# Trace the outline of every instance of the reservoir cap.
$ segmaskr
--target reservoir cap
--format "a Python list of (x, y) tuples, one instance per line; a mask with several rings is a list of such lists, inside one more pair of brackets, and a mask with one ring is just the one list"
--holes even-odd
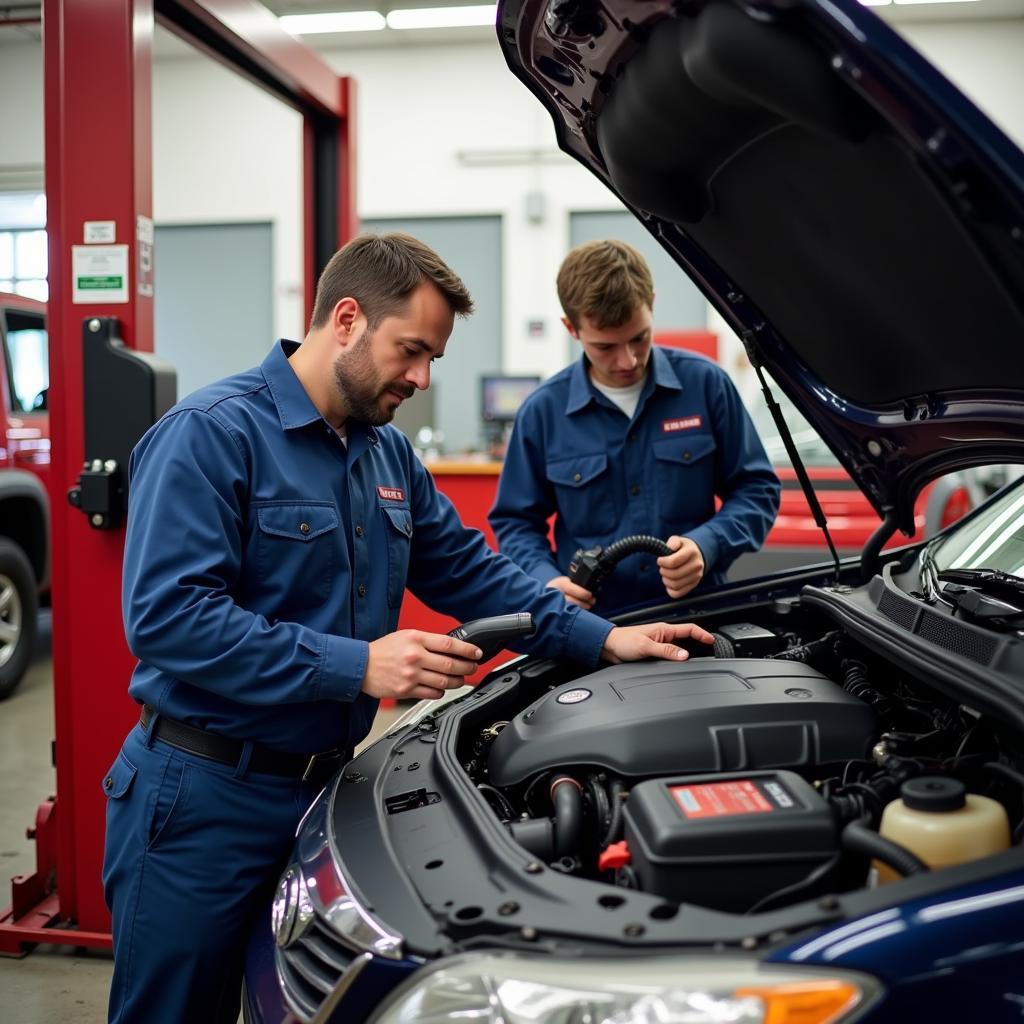
[(931, 812), (945, 812), (957, 810), (965, 806), (966, 794), (964, 785), (959, 780), (943, 777), (925, 776), (903, 782), (900, 792), (904, 805), (910, 809)]

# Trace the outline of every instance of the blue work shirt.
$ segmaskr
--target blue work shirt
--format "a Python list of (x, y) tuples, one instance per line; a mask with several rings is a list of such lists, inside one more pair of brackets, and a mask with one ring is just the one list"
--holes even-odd
[[(781, 488), (752, 422), (727, 374), (712, 361), (690, 352), (653, 346), (645, 381), (632, 419), (591, 383), (586, 356), (548, 379), (525, 401), (516, 418), (489, 521), (502, 551), (542, 584), (566, 573), (575, 550), (607, 544), (629, 535), (686, 536), (698, 544), (706, 564), (700, 591), (726, 581), (726, 569), (742, 553), (761, 546), (777, 514)], [(598, 592), (594, 611), (606, 616), (643, 603), (668, 600), (654, 557), (640, 553), (623, 559)], [(548, 538), (548, 519), (556, 512), (553, 553)], [(715, 495), (723, 502), (716, 514)]]
[(595, 664), (611, 625), (591, 614), (567, 612), (562, 595), (542, 588), (507, 559), (491, 552), (479, 531), (466, 529), (398, 429), (347, 422), (347, 447), (315, 407), (287, 361), (296, 343), (278, 342), (260, 366), (201, 389), (168, 412), (140, 441), (130, 460), (130, 497), (123, 580), (123, 616), (129, 647), (140, 660), (129, 686), (131, 696), (168, 716), (231, 737), (303, 754), (357, 743), (368, 732), (378, 702), (360, 691), (368, 660), (368, 642), (395, 630), (406, 583), (425, 603), (463, 620), (515, 611), (531, 611), (538, 631), (521, 649)]

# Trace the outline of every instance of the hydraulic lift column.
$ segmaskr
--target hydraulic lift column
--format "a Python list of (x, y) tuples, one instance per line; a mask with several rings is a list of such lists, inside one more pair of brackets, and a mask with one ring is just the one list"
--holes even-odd
[[(355, 232), (354, 83), (334, 72), (319, 56), (282, 30), (269, 10), (254, 0), (70, 0), (68, 0), (43, 0), (46, 189), (48, 206), (51, 459), (51, 492), (54, 696), (56, 713), (57, 800), (44, 800), (36, 817), (37, 872), (12, 880), (12, 905), (0, 912), (0, 954), (17, 955), (40, 942), (109, 947), (109, 920), (100, 885), (105, 811), (102, 779), (139, 710), (126, 696), (133, 662), (124, 639), (119, 600), (125, 527), (103, 511), (116, 509), (119, 482), (106, 474), (127, 469), (105, 451), (110, 437), (119, 445), (128, 435), (124, 413), (138, 421), (139, 404), (124, 408), (114, 387), (109, 420), (85, 414), (82, 340), (96, 339), (104, 346), (97, 356), (152, 391), (141, 397), (157, 415), (166, 395), (166, 379), (145, 370), (146, 359), (133, 357), (153, 350), (153, 291), (158, 286), (159, 256), (153, 249), (151, 147), (151, 94), (154, 21), (303, 114), (306, 303), (309, 316), (315, 280), (329, 256)], [(78, 486), (78, 511), (68, 503), (68, 490)], [(86, 450), (97, 437), (102, 451)]]

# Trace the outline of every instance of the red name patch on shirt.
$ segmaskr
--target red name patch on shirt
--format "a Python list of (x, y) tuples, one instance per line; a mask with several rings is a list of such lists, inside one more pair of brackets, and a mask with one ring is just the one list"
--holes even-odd
[(662, 428), (663, 432), (668, 433), (702, 427), (702, 417), (698, 415), (663, 421)]
[(381, 499), (392, 501), (405, 501), (405, 493), (403, 489), (391, 487), (377, 486), (377, 492)]

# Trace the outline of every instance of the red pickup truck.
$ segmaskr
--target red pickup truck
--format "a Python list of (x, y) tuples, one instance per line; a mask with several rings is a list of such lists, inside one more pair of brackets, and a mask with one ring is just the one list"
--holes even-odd
[(48, 596), (49, 572), (49, 502), (47, 489), (50, 459), (49, 419), (47, 410), (48, 348), (44, 304), (24, 297), (0, 292), (0, 338), (3, 357), (0, 361), (0, 603), (0, 700), (12, 694), (27, 669), (35, 641), (39, 600)]

